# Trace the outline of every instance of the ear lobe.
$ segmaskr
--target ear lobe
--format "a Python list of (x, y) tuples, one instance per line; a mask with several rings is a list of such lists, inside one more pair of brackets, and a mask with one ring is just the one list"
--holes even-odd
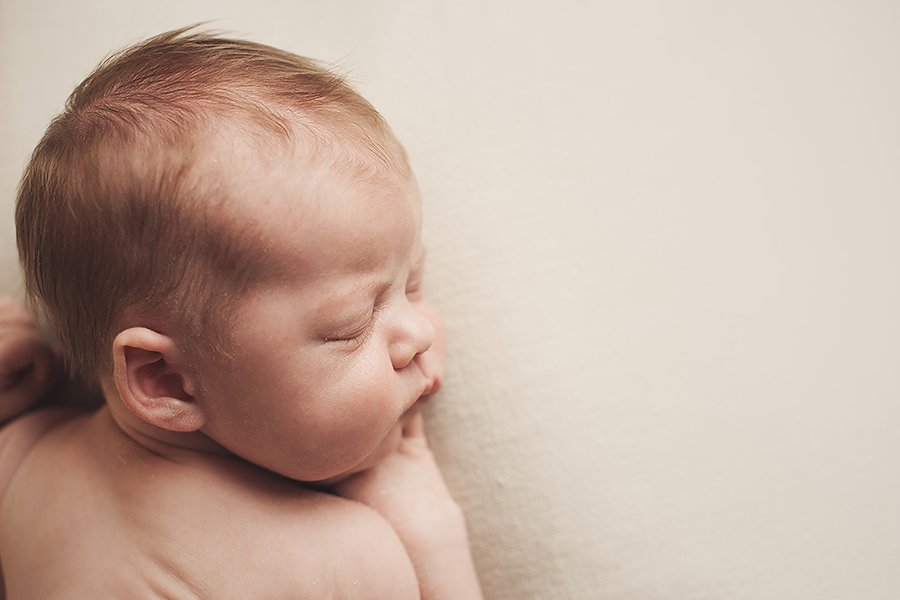
[(113, 343), (114, 377), (116, 388), (123, 403), (143, 421), (169, 431), (186, 432), (199, 430), (205, 422), (205, 417), (192, 394), (194, 387), (191, 375), (184, 366), (183, 355), (172, 338), (152, 330), (141, 327), (132, 327), (119, 333)]

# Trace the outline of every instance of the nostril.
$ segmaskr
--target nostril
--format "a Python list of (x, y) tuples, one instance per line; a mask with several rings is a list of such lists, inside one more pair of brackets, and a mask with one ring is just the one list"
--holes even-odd
[(392, 344), (390, 352), (392, 364), (397, 371), (405, 368), (409, 365), (413, 363), (415, 359), (421, 352), (413, 341), (408, 340), (399, 340)]

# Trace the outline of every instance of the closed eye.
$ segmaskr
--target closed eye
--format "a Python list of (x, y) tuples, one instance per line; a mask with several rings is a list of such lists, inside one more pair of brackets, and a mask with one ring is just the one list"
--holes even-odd
[(413, 284), (408, 285), (405, 292), (407, 297), (412, 300), (418, 300), (422, 295), (422, 289), (421, 282), (416, 282), (413, 286)]
[(325, 343), (356, 342), (361, 343), (371, 328), (370, 326), (374, 312), (371, 310), (353, 322), (347, 323), (345, 326), (332, 329), (333, 333), (323, 336)]
[(360, 331), (350, 335), (342, 335), (339, 337), (325, 337), (324, 341), (329, 344), (334, 344), (348, 347), (351, 349), (355, 349), (361, 347), (365, 342), (368, 339), (371, 328), (367, 326)]

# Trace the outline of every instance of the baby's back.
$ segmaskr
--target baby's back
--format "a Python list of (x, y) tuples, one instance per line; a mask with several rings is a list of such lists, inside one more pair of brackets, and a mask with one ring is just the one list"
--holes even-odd
[(0, 432), (0, 557), (8, 599), (197, 598), (418, 598), (415, 574), (400, 541), (387, 522), (363, 505), (306, 489), (238, 459), (184, 451), (163, 457), (141, 446), (118, 429), (106, 409), (87, 415), (44, 411), (17, 420)]

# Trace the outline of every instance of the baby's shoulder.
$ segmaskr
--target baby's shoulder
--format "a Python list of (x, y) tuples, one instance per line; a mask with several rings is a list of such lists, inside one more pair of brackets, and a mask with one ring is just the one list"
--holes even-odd
[[(393, 528), (375, 511), (359, 503), (311, 489), (238, 460), (214, 457), (178, 466), (156, 476), (157, 491), (141, 494), (155, 501), (140, 508), (143, 523), (152, 523), (153, 540), (141, 540), (146, 554), (169, 564), (178, 564), (180, 557), (191, 556), (182, 565), (185, 581), (216, 581), (217, 597), (316, 598), (363, 598), (401, 600), (419, 598), (417, 579), (410, 558)], [(171, 508), (164, 512), (157, 510), (161, 504)]]
[(56, 426), (79, 416), (79, 412), (68, 409), (52, 408), (26, 414), (4, 425), (0, 430), (0, 499), (2, 499), (12, 478), (27, 455), (46, 433)]
[[(407, 552), (387, 521), (362, 504), (311, 489), (234, 458), (198, 456), (174, 460), (145, 451), (103, 425), (108, 421), (103, 413), (77, 421), (71, 414), (57, 411), (26, 416), (0, 431), (0, 469), (19, 469), (0, 505), (0, 544), (7, 584), (28, 592), (23, 597), (43, 597), (36, 589), (86, 589), (91, 597), (107, 597), (111, 590), (128, 590), (128, 597), (141, 598), (148, 589), (171, 590), (173, 598), (202, 596), (209, 592), (215, 597), (318, 598), (344, 597), (401, 600), (419, 598), (417, 579)], [(28, 573), (43, 573), (36, 581), (28, 578)]]
[[(350, 597), (399, 600), (419, 598), (417, 579), (410, 558), (396, 533), (387, 521), (370, 508), (359, 503), (303, 487), (297, 483), (263, 475), (262, 481), (251, 475), (248, 481), (216, 483), (210, 491), (216, 493), (227, 490), (227, 497), (218, 496), (219, 502), (209, 503), (201, 515), (193, 514), (191, 527), (184, 521), (180, 543), (194, 549), (203, 548), (209, 555), (204, 565), (232, 565), (223, 572), (203, 574), (223, 583), (230, 582), (257, 597)], [(223, 556), (218, 553), (235, 548), (240, 548), (238, 555)]]
[[(371, 508), (350, 500), (328, 496), (319, 499), (329, 506), (320, 512), (327, 518), (321, 519), (314, 513), (307, 515), (315, 520), (317, 546), (320, 539), (329, 547), (327, 556), (317, 556), (320, 572), (327, 574), (336, 574), (334, 584), (341, 592), (335, 597), (355, 597), (397, 599), (419, 599), (418, 581), (410, 558), (397, 534), (387, 521)], [(315, 549), (308, 546), (303, 553), (302, 560), (310, 560), (308, 552)]]

